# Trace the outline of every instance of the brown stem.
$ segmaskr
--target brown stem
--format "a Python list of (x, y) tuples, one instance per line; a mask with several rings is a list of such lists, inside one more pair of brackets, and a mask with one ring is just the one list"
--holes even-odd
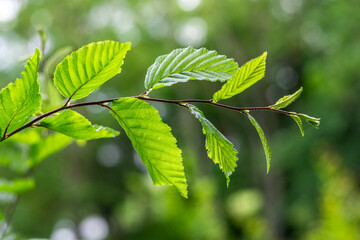
[[(137, 96), (132, 96), (129, 98), (135, 98), (147, 101), (161, 102), (166, 103), (174, 104), (184, 106), (182, 103), (200, 103), (209, 104), (218, 107), (240, 112), (247, 111), (271, 111), (281, 113), (287, 115), (298, 115), (298, 113), (277, 109), (273, 109), (269, 106), (265, 107), (237, 107), (221, 104), (214, 102), (210, 99), (211, 100), (192, 99), (174, 100), (161, 99), (155, 98), (151, 98), (141, 94)], [(41, 120), (51, 115), (63, 110), (73, 108), (85, 106), (98, 105), (102, 105), (105, 103), (110, 103), (121, 98), (108, 99), (104, 100), (79, 103), (67, 105), (69, 103), (70, 97), (65, 105), (44, 114), (35, 118), (31, 121), (15, 130), (9, 133), (4, 135), (0, 141), (0, 142), (21, 131), (32, 126), (37, 123)]]

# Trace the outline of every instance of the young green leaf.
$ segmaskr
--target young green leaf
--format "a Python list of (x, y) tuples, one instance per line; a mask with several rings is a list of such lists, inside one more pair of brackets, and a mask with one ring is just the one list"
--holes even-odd
[(230, 98), (240, 93), (254, 84), (263, 78), (265, 74), (265, 70), (266, 62), (267, 52), (265, 52), (260, 56), (251, 60), (245, 64), (239, 69), (236, 71), (235, 76), (231, 77), (222, 87), (220, 90), (213, 95), (213, 102), (217, 102), (217, 101)]
[(300, 130), (302, 137), (304, 136), (304, 132), (302, 124), (302, 122), (299, 116), (295, 115), (291, 115), (293, 114), (289, 115), (292, 117), (297, 124)]
[(30, 159), (28, 159), (27, 164), (30, 167), (40, 164), (45, 158), (61, 150), (67, 146), (71, 143), (73, 139), (69, 137), (62, 134), (56, 133), (45, 138), (36, 144), (32, 145), (30, 149)]
[(40, 123), (40, 127), (41, 126), (51, 129), (73, 138), (78, 139), (86, 140), (102, 138), (108, 138), (118, 136), (119, 132), (107, 127), (104, 127), (96, 125), (92, 125), (90, 121), (80, 114), (74, 111), (67, 109), (57, 115), (43, 119)]
[(148, 70), (145, 79), (145, 89), (155, 88), (154, 89), (172, 85), (179, 82), (186, 82), (190, 80), (200, 80), (219, 81), (224, 82), (234, 75), (234, 73), (238, 67), (238, 65), (234, 60), (222, 55), (218, 55), (216, 51), (209, 51), (205, 48), (195, 49), (191, 47), (186, 47), (188, 48), (176, 49), (169, 54), (158, 57), (153, 65)]
[(261, 127), (255, 119), (247, 112), (245, 112), (247, 116), (252, 124), (256, 129), (261, 140), (265, 154), (266, 158), (267, 166), (267, 173), (269, 172), (271, 160), (271, 153), (267, 140), (263, 131)]
[(63, 96), (70, 99), (78, 99), (86, 97), (94, 90), (117, 74), (121, 73), (121, 68), (125, 55), (130, 48), (131, 43), (120, 43), (113, 41), (104, 41), (89, 44), (81, 48), (65, 58), (56, 68), (54, 76), (54, 84)]
[(25, 66), (25, 70), (22, 74), (21, 78), (16, 80), (15, 83), (11, 83), (1, 90), (0, 95), (0, 139), (5, 133), (9, 133), (29, 121), (32, 116), (40, 110), (41, 104), (41, 96), (39, 90), (39, 83), (37, 79), (38, 75), (38, 69), (40, 57), (40, 50), (36, 49), (35, 53), (30, 58)]
[(286, 107), (296, 100), (301, 94), (303, 90), (302, 86), (299, 90), (294, 93), (290, 95), (287, 95), (279, 99), (275, 104), (270, 106), (271, 109), (281, 109)]
[(238, 152), (233, 148), (233, 144), (220, 132), (216, 128), (209, 120), (207, 120), (201, 111), (193, 105), (189, 104), (186, 104), (191, 113), (198, 119), (202, 126), (204, 135), (206, 136), (206, 144), (207, 153), (210, 159), (212, 159), (215, 164), (219, 164), (220, 169), (223, 171), (227, 179), (227, 186), (230, 180), (229, 176), (234, 172), (236, 166), (236, 162), (238, 159), (236, 155)]
[(298, 114), (298, 116), (302, 117), (310, 124), (317, 129), (318, 129), (318, 128), (320, 124), (320, 118), (317, 118), (309, 116), (305, 114)]
[(12, 181), (9, 181), (4, 179), (0, 179), (0, 192), (4, 192), (18, 194), (24, 193), (35, 188), (35, 184), (34, 180), (30, 179), (16, 179)]
[(131, 141), (134, 148), (138, 153), (141, 159), (146, 166), (155, 185), (162, 185), (167, 184), (175, 186), (183, 197), (187, 198), (187, 187), (181, 153), (181, 150), (177, 147), (176, 140), (172, 134), (171, 129), (167, 124), (163, 123), (156, 109), (146, 102), (138, 99), (130, 98), (122, 98), (113, 102), (111, 106), (112, 114), (124, 130)]

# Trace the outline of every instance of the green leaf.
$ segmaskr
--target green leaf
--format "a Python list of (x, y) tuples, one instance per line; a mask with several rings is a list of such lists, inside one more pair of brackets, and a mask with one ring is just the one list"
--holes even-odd
[(302, 86), (299, 90), (294, 93), (290, 95), (287, 95), (279, 99), (274, 105), (270, 106), (271, 109), (281, 109), (286, 107), (296, 100), (301, 94), (303, 90)]
[(261, 127), (255, 119), (247, 112), (245, 112), (250, 121), (254, 127), (255, 127), (260, 138), (262, 143), (266, 158), (267, 168), (267, 173), (269, 172), (271, 160), (271, 153), (267, 140), (263, 131)]
[(92, 139), (105, 138), (115, 137), (115, 136), (119, 135), (119, 132), (107, 127), (100, 126), (96, 125), (91, 125), (90, 121), (80, 114), (74, 111), (67, 109), (57, 115), (43, 119), (39, 125), (53, 130), (76, 139), (88, 140)]
[(230, 180), (229, 176), (235, 171), (236, 163), (238, 159), (236, 155), (237, 151), (233, 148), (233, 144), (220, 132), (216, 128), (210, 121), (206, 119), (202, 112), (194, 106), (190, 104), (186, 104), (191, 113), (198, 119), (201, 124), (203, 129), (203, 133), (205, 134), (206, 138), (206, 144), (205, 144), (207, 151), (208, 157), (213, 160), (214, 164), (219, 164), (220, 169), (223, 171), (227, 179), (227, 186)]
[(28, 166), (32, 167), (33, 166), (37, 165), (42, 162), (45, 158), (61, 150), (67, 146), (72, 142), (72, 138), (69, 137), (62, 134), (57, 133), (47, 137), (38, 143), (31, 146), (30, 151), (30, 158), (28, 161)]
[(310, 124), (317, 129), (318, 129), (318, 128), (320, 124), (320, 118), (317, 118), (309, 116), (305, 114), (299, 114), (297, 115), (303, 118)]
[(0, 95), (0, 139), (4, 134), (5, 132), (8, 133), (16, 129), (29, 121), (32, 116), (40, 110), (41, 104), (41, 96), (39, 90), (39, 82), (37, 81), (38, 73), (37, 74), (40, 57), (40, 50), (36, 49), (35, 53), (30, 58), (25, 66), (25, 70), (22, 74), (21, 78), (16, 80), (15, 83), (11, 83), (1, 90)]
[(63, 96), (70, 99), (78, 99), (86, 97), (94, 90), (117, 74), (121, 73), (121, 68), (125, 55), (130, 48), (131, 43), (120, 43), (113, 41), (104, 41), (89, 44), (81, 48), (65, 58), (56, 68), (54, 76), (54, 84)]
[(4, 192), (11, 193), (19, 194), (24, 193), (35, 188), (35, 184), (34, 180), (30, 179), (16, 179), (12, 181), (9, 181), (4, 179), (0, 179), (0, 192)]
[(220, 90), (213, 95), (213, 102), (217, 102), (217, 101), (230, 98), (240, 93), (248, 88), (264, 77), (265, 73), (266, 62), (267, 52), (265, 52), (260, 56), (251, 60), (245, 64), (239, 69), (236, 71), (235, 76), (231, 77), (222, 87)]
[(238, 65), (233, 59), (229, 59), (223, 55), (219, 55), (214, 51), (209, 51), (205, 48), (195, 49), (191, 47), (176, 49), (169, 54), (158, 57), (153, 65), (149, 67), (145, 79), (145, 88), (148, 89), (154, 88), (155, 89), (181, 82), (186, 82), (190, 80), (200, 80), (219, 81), (224, 82), (234, 75), (234, 73), (238, 67)]
[(181, 153), (181, 150), (177, 147), (176, 140), (172, 134), (171, 129), (167, 124), (163, 123), (157, 110), (145, 101), (133, 98), (122, 98), (113, 102), (111, 106), (113, 116), (114, 116), (124, 130), (131, 141), (134, 148), (139, 154), (140, 158), (146, 166), (155, 185), (162, 185), (166, 184), (175, 186), (183, 197), (187, 198), (187, 186)]
[(298, 126), (300, 130), (302, 137), (304, 136), (304, 132), (302, 124), (302, 122), (299, 116), (291, 114), (289, 115), (294, 119)]

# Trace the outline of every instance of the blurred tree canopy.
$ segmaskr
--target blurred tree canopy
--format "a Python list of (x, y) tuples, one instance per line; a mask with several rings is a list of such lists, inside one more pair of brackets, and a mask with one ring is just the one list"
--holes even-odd
[[(50, 1), (40, 0), (0, 0), (0, 86), (4, 87), (18, 76), (22, 69), (21, 62), (41, 44), (36, 29), (41, 26), (49, 36), (45, 49), (45, 61), (58, 50), (68, 46), (75, 49), (90, 42), (109, 39), (123, 42), (131, 41), (133, 46), (126, 58), (121, 75), (117, 76), (87, 98), (91, 100), (139, 94), (144, 91), (143, 82), (147, 69), (159, 55), (168, 53), (175, 48), (188, 46), (205, 47), (233, 58), (242, 64), (268, 50), (267, 72), (264, 80), (227, 103), (239, 106), (265, 106), (303, 86), (303, 96), (291, 106), (295, 111), (304, 112), (323, 118), (319, 131), (305, 125), (305, 137), (301, 137), (294, 122), (280, 115), (260, 112), (256, 115), (263, 127), (273, 153), (272, 168), (266, 176), (261, 144), (254, 130), (240, 114), (202, 106), (205, 114), (235, 145), (239, 152), (238, 166), (228, 189), (219, 169), (208, 164), (201, 127), (188, 113), (179, 108), (162, 104), (155, 104), (164, 120), (170, 125), (182, 148), (186, 173), (189, 179), (189, 200), (184, 200), (173, 188), (153, 186), (148, 174), (124, 134), (112, 139), (90, 141), (85, 144), (75, 143), (43, 162), (35, 172), (36, 188), (23, 196), (18, 203), (12, 221), (11, 232), (19, 238), (84, 239), (329, 239), (360, 239), (360, 162), (359, 140), (360, 132), (360, 103), (358, 93), (360, 89), (359, 1), (313, 0), (178, 0), (174, 1), (158, 0), (133, 1), (77, 0)], [(222, 85), (209, 83), (193, 82), (191, 88), (179, 86), (159, 90), (153, 95), (171, 99), (188, 98), (209, 99)], [(117, 123), (99, 108), (86, 108), (83, 113), (93, 121), (117, 128)], [(0, 191), (0, 207), (5, 208), (12, 197)], [(0, 167), (0, 177), (12, 175)]]

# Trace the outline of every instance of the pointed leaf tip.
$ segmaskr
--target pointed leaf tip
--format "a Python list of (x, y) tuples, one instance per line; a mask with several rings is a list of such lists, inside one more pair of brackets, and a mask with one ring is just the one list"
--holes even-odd
[(294, 93), (290, 95), (287, 95), (279, 99), (275, 104), (270, 106), (271, 109), (281, 109), (286, 107), (295, 101), (301, 94), (303, 90), (302, 86), (299, 90)]
[(264, 151), (266, 158), (267, 170), (267, 174), (269, 173), (271, 161), (271, 152), (266, 138), (262, 128), (261, 127), (254, 117), (253, 117), (248, 113), (246, 113), (247, 116), (250, 121), (255, 128), (259, 136), (263, 146)]

